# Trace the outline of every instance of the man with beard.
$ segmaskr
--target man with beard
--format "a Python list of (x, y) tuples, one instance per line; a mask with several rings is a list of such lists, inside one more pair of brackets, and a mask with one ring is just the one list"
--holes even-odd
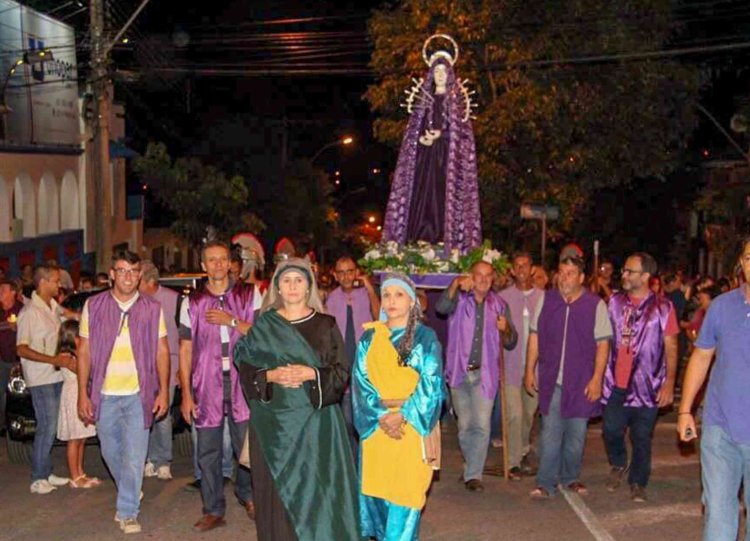
[(611, 469), (607, 487), (611, 493), (619, 486), (628, 466), (625, 433), (629, 428), (632, 448), (628, 479), (632, 501), (641, 502), (646, 501), (646, 491), (651, 469), (651, 447), (653, 431), (659, 408), (672, 404), (676, 374), (679, 328), (674, 307), (668, 299), (649, 290), (649, 279), (657, 274), (657, 264), (652, 256), (643, 252), (636, 252), (627, 259), (622, 270), (622, 289), (611, 297), (608, 309), (614, 332), (614, 343), (605, 375), (603, 398), (605, 406), (603, 417), (603, 435)]

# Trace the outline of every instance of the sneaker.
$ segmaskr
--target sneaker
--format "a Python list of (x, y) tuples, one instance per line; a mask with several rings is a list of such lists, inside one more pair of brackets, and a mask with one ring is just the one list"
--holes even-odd
[(631, 488), (631, 500), (634, 502), (641, 503), (646, 502), (647, 498), (646, 491), (645, 487), (636, 484), (632, 484), (630, 488)]
[(168, 465), (163, 465), (159, 467), (156, 471), (156, 477), (161, 480), (169, 480), (173, 479), (171, 471), (170, 465), (166, 464)]
[(627, 468), (623, 467), (612, 467), (609, 474), (608, 479), (606, 483), (606, 489), (610, 492), (614, 492), (620, 485)]
[(119, 525), (121, 530), (126, 534), (131, 534), (140, 533), (142, 530), (141, 526), (136, 518), (126, 518), (128, 519), (119, 520)]
[(46, 479), (41, 479), (33, 482), (30, 486), (30, 492), (34, 494), (47, 494), (57, 489), (57, 487), (53, 485)]
[(195, 480), (185, 485), (184, 490), (190, 492), (200, 492), (201, 488), (201, 480), (199, 479), (195, 479)]
[(61, 477), (57, 476), (51, 473), (47, 480), (50, 484), (56, 487), (63, 486), (67, 485), (70, 481), (70, 478)]
[(155, 477), (157, 476), (157, 472), (156, 468), (153, 463), (149, 462), (148, 461), (145, 465), (144, 472), (144, 477), (149, 478)]

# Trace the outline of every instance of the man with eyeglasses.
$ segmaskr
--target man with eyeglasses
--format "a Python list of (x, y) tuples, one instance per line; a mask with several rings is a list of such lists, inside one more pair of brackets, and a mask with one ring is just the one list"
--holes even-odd
[[(360, 271), (352, 257), (348, 256), (342, 256), (336, 261), (334, 269), (334, 276), (339, 285), (328, 296), (326, 302), (326, 308), (329, 314), (335, 317), (338, 327), (344, 339), (346, 357), (353, 364), (356, 351), (356, 345), (364, 330), (362, 324), (378, 319), (380, 308), (380, 300), (368, 276)], [(347, 389), (342, 400), (342, 408), (353, 448), (356, 450), (357, 440), (352, 421), (352, 411), (351, 392)]]
[[(628, 481), (631, 491), (631, 500), (644, 503), (651, 467), (651, 448), (653, 431), (659, 408), (670, 405), (673, 401), (677, 362), (679, 328), (674, 307), (668, 299), (651, 291), (648, 280), (657, 273), (657, 264), (652, 256), (643, 252), (636, 252), (627, 259), (622, 270), (622, 290), (611, 297), (608, 309), (614, 332), (614, 341), (606, 371), (602, 400), (605, 405), (603, 416), (603, 435), (611, 469), (606, 489), (614, 493), (629, 467)], [(624, 434), (629, 428), (632, 445), (632, 455), (629, 466)]]
[(153, 422), (167, 414), (170, 364), (167, 331), (163, 311), (159, 302), (138, 292), (141, 270), (139, 255), (125, 250), (114, 253), (109, 274), (113, 284), (112, 289), (96, 295), (86, 301), (80, 320), (80, 343), (78, 351), (79, 416), (86, 423), (96, 423), (102, 454), (118, 488), (115, 520), (125, 534), (139, 533), (142, 529), (137, 519), (140, 509), (141, 492), (150, 431)]

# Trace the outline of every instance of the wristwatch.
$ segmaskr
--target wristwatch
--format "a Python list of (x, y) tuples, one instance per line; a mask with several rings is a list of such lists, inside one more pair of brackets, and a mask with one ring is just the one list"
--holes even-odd
[(232, 318), (230, 324), (230, 325), (232, 328), (236, 328), (238, 326), (239, 322), (237, 318)]

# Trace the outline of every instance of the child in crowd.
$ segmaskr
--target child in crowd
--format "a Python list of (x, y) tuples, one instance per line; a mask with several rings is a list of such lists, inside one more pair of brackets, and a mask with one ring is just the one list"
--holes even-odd
[[(79, 419), (77, 410), (78, 398), (78, 386), (76, 374), (66, 368), (62, 368), (64, 382), (61, 395), (57, 435), (60, 440), (67, 441), (67, 460), (70, 473), (70, 487), (84, 489), (93, 488), (100, 485), (101, 481), (97, 478), (88, 478), (83, 469), (83, 462), (86, 439), (97, 434), (94, 425), (87, 426)], [(75, 357), (79, 340), (78, 336), (79, 324), (77, 320), (66, 320), (61, 326), (58, 341), (57, 354), (68, 353)]]

